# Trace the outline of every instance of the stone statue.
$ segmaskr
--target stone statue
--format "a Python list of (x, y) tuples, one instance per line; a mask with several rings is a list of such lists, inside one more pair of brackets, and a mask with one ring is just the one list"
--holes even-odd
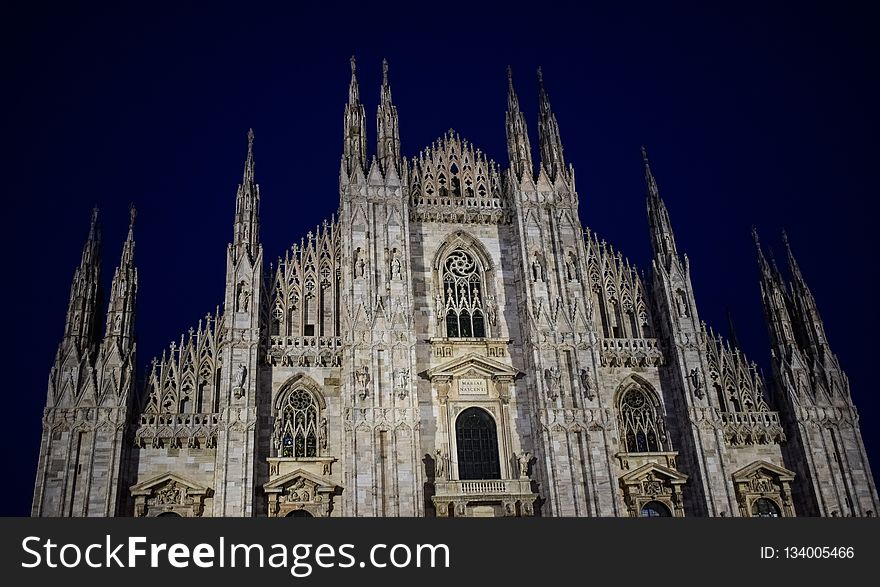
[(235, 370), (235, 386), (239, 389), (244, 389), (244, 383), (247, 379), (247, 368), (243, 364), (239, 363)]
[(533, 281), (543, 281), (543, 269), (540, 261), (537, 256), (536, 256), (532, 263)]
[(569, 255), (566, 261), (566, 267), (567, 277), (569, 281), (577, 281), (577, 274), (576, 267), (573, 255), (569, 254)]
[(444, 316), (444, 304), (443, 299), (439, 291), (435, 296), (435, 309), (436, 319), (438, 323), (443, 321)]
[(690, 381), (693, 390), (695, 394), (698, 397), (702, 399), (704, 395), (702, 388), (703, 387), (699, 369), (695, 367), (690, 370), (688, 377)]
[(561, 371), (557, 366), (553, 366), (545, 371), (545, 375), (547, 380), (549, 394), (551, 399), (555, 399), (562, 392), (561, 385)]
[(392, 254), (393, 256), (391, 262), (391, 273), (392, 279), (401, 279), (401, 263), (398, 252), (395, 249)]
[(684, 317), (688, 316), (687, 307), (685, 296), (684, 292), (681, 290), (677, 290), (676, 295), (676, 300), (677, 308), (679, 316)]
[(408, 383), (409, 377), (409, 369), (402, 368), (397, 370), (397, 386), (400, 388), (406, 388)]
[(531, 459), (531, 454), (525, 451), (520, 454), (518, 458), (517, 458), (519, 466), (520, 478), (528, 478), (528, 469), (529, 463)]
[(326, 448), (328, 441), (327, 437), (328, 435), (328, 423), (326, 417), (322, 417), (320, 424), (320, 442), (322, 448)]
[(366, 263), (362, 257), (360, 247), (355, 252), (355, 278), (363, 278), (365, 275), (365, 267)]
[(486, 307), (488, 320), (491, 326), (495, 326), (497, 321), (497, 315), (498, 305), (496, 301), (494, 296), (490, 295), (487, 298), (487, 302)]
[(239, 286), (239, 290), (236, 305), (236, 311), (241, 312), (245, 312), (249, 311), (250, 299), (250, 292), (247, 286), (243, 281)]
[(584, 395), (588, 400), (592, 400), (594, 397), (592, 381), (588, 371), (582, 368), (580, 371), (579, 375)]
[(441, 450), (437, 449), (435, 453), (434, 463), (434, 467), (435, 479), (445, 479), (445, 458)]

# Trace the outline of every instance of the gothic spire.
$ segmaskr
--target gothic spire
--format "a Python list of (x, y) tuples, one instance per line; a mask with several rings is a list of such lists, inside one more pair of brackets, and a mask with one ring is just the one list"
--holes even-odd
[(345, 108), (344, 117), (344, 165), (350, 178), (356, 171), (359, 167), (362, 172), (366, 173), (366, 139), (365, 116), (364, 108), (359, 99), (359, 90), (356, 75), (356, 63), (353, 55), (350, 60), (351, 66), (351, 80), (349, 90), (349, 98)]
[(248, 132), (248, 144), (246, 160), (244, 168), (243, 180), (243, 184), (251, 184), (255, 182), (253, 148), (254, 137), (254, 133), (251, 127)]
[(783, 230), (782, 235), (784, 245), (786, 250), (788, 266), (792, 275), (792, 291), (796, 313), (805, 341), (809, 346), (818, 347), (827, 347), (827, 341), (824, 330), (824, 323), (819, 313), (815, 299), (803, 276), (798, 263), (792, 251), (787, 234)]
[(806, 284), (804, 280), (798, 263), (792, 252), (787, 233), (784, 229), (782, 232), (782, 238), (784, 246), (786, 250), (787, 260), (793, 279), (795, 287), (799, 287), (806, 288)]
[(554, 182), (558, 175), (565, 172), (565, 164), (563, 154), (563, 149), (557, 120), (551, 108), (549, 98), (544, 87), (542, 70), (539, 66), (537, 71), (539, 86), (539, 142), (541, 157), (541, 164)]
[(731, 345), (735, 348), (741, 348), (734, 322), (733, 316), (729, 306), (726, 311), (728, 324), (728, 332)]
[(392, 104), (391, 90), (388, 80), (388, 65), (387, 60), (383, 59), (383, 80), (380, 95), (380, 102), (377, 113), (377, 153), (382, 172), (387, 174), (392, 167), (399, 170), (400, 150), (399, 126), (396, 106)]
[(786, 286), (779, 278), (778, 271), (767, 261), (762, 248), (757, 230), (753, 228), (752, 234), (756, 249), (760, 275), (760, 286), (765, 315), (772, 346), (779, 349), (790, 349), (795, 342), (791, 318), (788, 308)]
[(116, 268), (112, 282), (105, 332), (105, 342), (111, 340), (118, 341), (125, 347), (130, 348), (134, 333), (135, 304), (137, 289), (137, 270), (134, 264), (134, 227), (136, 215), (136, 210), (132, 204), (130, 208), (130, 220), (128, 234), (123, 246), (119, 265)]
[(72, 281), (65, 327), (64, 340), (73, 342), (81, 352), (93, 346), (97, 339), (97, 312), (100, 294), (100, 256), (101, 234), (98, 208), (94, 207), (92, 213), (90, 227), (87, 239), (82, 252), (80, 264), (76, 270)]
[(524, 115), (520, 109), (518, 98), (513, 85), (511, 67), (507, 66), (508, 90), (508, 106), (505, 118), (508, 150), (510, 165), (518, 180), (522, 180), (524, 173), (533, 174), (533, 165), (527, 127)]
[(253, 148), (254, 140), (254, 132), (251, 128), (248, 133), (248, 146), (242, 183), (237, 187), (234, 229), (233, 248), (234, 259), (239, 259), (242, 255), (247, 254), (253, 259), (259, 246), (259, 209), (260, 201), (259, 186), (255, 181)]
[(658, 186), (652, 171), (645, 147), (641, 149), (644, 167), (647, 195), (647, 203), (648, 217), (653, 249), (656, 258), (663, 260), (667, 264), (678, 257), (675, 240), (667, 208), (663, 200), (660, 196)]

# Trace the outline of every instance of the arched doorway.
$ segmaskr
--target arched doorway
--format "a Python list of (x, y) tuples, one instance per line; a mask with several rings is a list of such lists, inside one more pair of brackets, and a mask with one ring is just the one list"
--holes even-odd
[(642, 506), (640, 513), (640, 517), (671, 517), (671, 513), (667, 506), (661, 502), (657, 501), (650, 501)]
[(766, 498), (759, 498), (753, 502), (751, 511), (752, 517), (780, 517), (780, 510), (773, 500)]
[(290, 512), (284, 517), (293, 517), (310, 518), (314, 517), (312, 514), (305, 510), (294, 510)]
[(169, 512), (164, 512), (157, 515), (156, 517), (182, 517), (178, 513), (171, 511), (167, 511)]
[(496, 425), (493, 418), (484, 409), (472, 407), (463, 411), (456, 420), (456, 434), (459, 480), (483, 479), (501, 479)]

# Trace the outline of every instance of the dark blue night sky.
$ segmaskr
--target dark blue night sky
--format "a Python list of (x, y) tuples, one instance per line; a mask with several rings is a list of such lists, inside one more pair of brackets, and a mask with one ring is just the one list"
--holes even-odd
[(880, 316), (873, 287), (879, 274), (875, 254), (880, 86), (877, 75), (878, 40), (870, 14), (836, 8), (833, 13), (748, 7), (670, 9), (661, 3), (570, 12), (541, 1), (527, 8), (425, 4), (424, 14), (377, 3), (360, 15), (340, 7), (327, 15), (298, 7), (282, 12), (188, 6), (100, 10), (80, 6), (5, 9), (2, 38), (5, 115), (2, 163), (4, 194), (4, 422), (2, 428), (5, 465), (1, 514), (29, 514), (47, 377), (62, 331), (71, 277), (78, 262), (93, 204), (101, 208), (104, 230), (104, 280), (108, 288), (127, 227), (129, 202), (138, 206), (137, 258), (140, 274), (138, 342), (140, 367), (223, 300), (226, 245), (231, 238), (235, 187), (241, 176), (248, 127), (255, 128), (256, 172), (262, 195), (262, 242), (269, 261), (335, 211), (350, 54), (357, 54), (362, 99), (371, 118), (378, 100), (382, 57), (388, 58), (404, 153), (411, 156), (451, 127), (506, 166), (504, 119), (508, 63), (536, 146), (537, 94), (535, 70), (540, 64), (560, 126), (567, 160), (576, 170), (582, 221), (647, 271), (650, 255), (639, 146), (646, 144), (676, 232), (679, 250), (689, 254), (701, 317), (726, 334), (728, 307), (747, 355), (768, 368), (769, 348), (760, 302), (751, 226), (779, 253), (780, 231), (785, 227), (826, 323), (828, 336), (850, 378), (873, 468), (880, 471), (879, 402), (875, 386)]

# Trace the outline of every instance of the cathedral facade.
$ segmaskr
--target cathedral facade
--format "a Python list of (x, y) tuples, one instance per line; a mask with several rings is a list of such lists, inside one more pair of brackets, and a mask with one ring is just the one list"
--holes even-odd
[(100, 229), (96, 210), (72, 287), (64, 332), (50, 375), (32, 512), (36, 516), (874, 516), (880, 506), (846, 376), (830, 347), (813, 297), (787, 244), (790, 281), (765, 256), (755, 234), (764, 308), (772, 345), (773, 378), (768, 382), (741, 350), (701, 322), (686, 255), (681, 253), (646, 155), (644, 167), (653, 262), (646, 275), (580, 222), (574, 170), (565, 161), (559, 127), (539, 73), (538, 164), (534, 164), (525, 117), (509, 80), (506, 123), (509, 163), (505, 169), (451, 131), (411, 159), (404, 158), (385, 63), (374, 155), (368, 156), (367, 121), (352, 62), (352, 78), (345, 112), (338, 213), (294, 244), (276, 263), (267, 264), (260, 239), (260, 189), (255, 180), (254, 135), (250, 132), (243, 178), (237, 189), (232, 243), (228, 245), (224, 305), (195, 323), (137, 378), (135, 328), (138, 277), (134, 259), (134, 213), (105, 308), (100, 289)]

